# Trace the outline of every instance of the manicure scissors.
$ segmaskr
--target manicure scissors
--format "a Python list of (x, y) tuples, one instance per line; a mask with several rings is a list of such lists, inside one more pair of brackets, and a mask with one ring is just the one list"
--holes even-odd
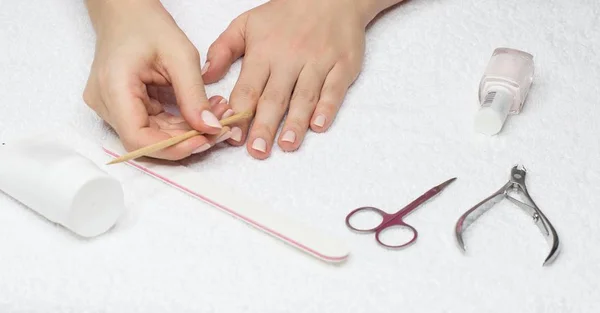
[[(458, 178), (454, 177), (433, 188), (426, 192), (402, 209), (392, 214), (387, 213), (378, 208), (367, 206), (357, 208), (348, 214), (346, 218), (346, 223), (347, 227), (354, 231), (361, 233), (375, 233), (375, 238), (378, 243), (384, 247), (397, 249), (406, 247), (412, 244), (417, 240), (418, 232), (414, 227), (404, 222), (403, 218), (419, 207), (423, 203), (440, 193), (445, 188), (455, 180)], [(398, 245), (385, 244), (380, 238), (380, 234), (385, 230), (397, 226), (409, 229), (414, 237), (406, 242)], [(382, 219), (378, 226), (368, 229), (361, 229), (351, 225), (350, 220), (355, 214), (368, 211), (373, 212), (379, 215)]]

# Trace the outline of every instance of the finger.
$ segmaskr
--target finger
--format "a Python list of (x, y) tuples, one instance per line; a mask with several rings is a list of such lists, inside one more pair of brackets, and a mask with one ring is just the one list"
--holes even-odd
[(278, 140), (278, 145), (285, 151), (295, 151), (301, 144), (309, 127), (311, 117), (313, 114), (319, 100), (320, 93), (324, 82), (331, 67), (321, 67), (316, 64), (307, 64), (302, 70), (300, 74), (291, 98), (289, 110)]
[(213, 43), (209, 48), (207, 55), (207, 60), (202, 69), (203, 77), (206, 83), (212, 83), (217, 81), (225, 75), (231, 66), (231, 64), (243, 55), (245, 50), (245, 41), (244, 37), (246, 21), (246, 15), (242, 15), (231, 23), (227, 28)]
[[(162, 129), (184, 129), (189, 130), (193, 129), (187, 123), (183, 117), (167, 112), (162, 112), (154, 116), (150, 116), (150, 120), (155, 119), (161, 128)], [(214, 96), (209, 99), (209, 101), (211, 104), (211, 112), (220, 119), (226, 118), (226, 115), (233, 114), (233, 112), (230, 108), (227, 101), (223, 97), (219, 96)]]
[(226, 140), (230, 138), (232, 134), (229, 127), (228, 126), (224, 126), (219, 134), (215, 135), (210, 135), (206, 136), (207, 142), (193, 152), (196, 154), (201, 153), (206, 151), (217, 144)]
[(232, 109), (230, 107), (228, 101), (224, 98), (220, 96), (214, 96), (215, 100), (211, 101), (211, 112), (220, 120), (230, 116), (234, 114)]
[[(131, 86), (139, 84), (139, 81), (132, 84), (117, 82), (113, 82), (113, 86), (107, 90), (105, 98), (112, 118), (111, 124), (119, 136), (124, 146), (127, 151), (133, 151), (157, 142), (170, 138), (171, 134), (165, 132), (151, 123), (143, 99), (135, 95), (135, 91), (130, 91), (130, 88), (122, 86)], [(153, 153), (148, 156), (152, 157), (170, 160), (176, 160), (184, 158), (191, 154), (208, 141), (204, 136), (196, 136), (170, 147)], [(172, 130), (173, 134), (183, 133), (185, 130)]]
[[(255, 111), (259, 98), (269, 77), (269, 63), (252, 55), (247, 55), (244, 59), (240, 75), (230, 97), (229, 102), (234, 112)], [(244, 143), (250, 122), (249, 118), (234, 124), (231, 130), (233, 134), (228, 142), (235, 146), (239, 146)]]
[[(173, 129), (170, 133), (154, 127), (150, 127), (149, 122), (141, 123), (137, 122), (135, 118), (128, 118), (133, 116), (128, 116), (127, 111), (121, 111), (117, 123), (118, 133), (123, 145), (127, 151), (133, 151), (170, 138), (186, 131)], [(152, 153), (147, 156), (151, 157), (170, 160), (178, 160), (189, 156), (208, 141), (204, 136), (195, 136), (180, 143)], [(144, 105), (140, 99), (131, 99), (130, 101), (136, 109), (140, 107), (145, 110)]]
[(265, 159), (270, 153), (276, 133), (289, 104), (289, 100), (298, 76), (300, 69), (294, 70), (286, 70), (281, 69), (272, 73), (259, 100), (252, 127), (249, 133), (247, 147), (251, 156), (260, 159)]
[(316, 132), (324, 132), (330, 127), (342, 104), (348, 89), (358, 75), (350, 69), (351, 67), (339, 62), (332, 68), (325, 80), (316, 109), (311, 118), (311, 129)]
[(166, 69), (171, 80), (177, 101), (182, 115), (193, 128), (201, 132), (209, 134), (216, 134), (220, 132), (221, 126), (216, 116), (210, 110), (210, 105), (207, 98), (199, 66), (198, 65), (200, 61), (196, 48), (190, 48), (190, 52), (182, 52), (177, 55), (167, 55), (164, 61)]

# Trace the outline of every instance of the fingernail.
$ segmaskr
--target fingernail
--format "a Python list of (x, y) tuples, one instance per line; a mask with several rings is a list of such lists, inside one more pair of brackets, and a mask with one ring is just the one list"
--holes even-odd
[(231, 131), (227, 131), (216, 139), (216, 143), (219, 143), (228, 139), (231, 137), (232, 133)]
[(227, 104), (227, 100), (224, 98), (222, 98), (219, 103), (220, 104)]
[(208, 70), (210, 66), (210, 62), (208, 60), (204, 65), (202, 69), (201, 70), (201, 75), (204, 75)]
[(214, 114), (207, 110), (203, 110), (201, 114), (202, 119), (205, 123), (206, 125), (217, 128), (222, 128), (222, 126), (219, 121)]
[(282, 141), (287, 142), (293, 143), (295, 141), (296, 137), (296, 135), (294, 131), (288, 130), (287, 133), (286, 131), (282, 137)]
[(231, 136), (230, 138), (237, 142), (240, 142), (242, 137), (242, 132), (240, 128), (238, 127), (233, 127), (231, 130)]
[(266, 142), (265, 140), (261, 138), (258, 138), (254, 140), (252, 147), (255, 150), (263, 152), (263, 153), (266, 152)]
[(205, 151), (209, 149), (211, 146), (211, 145), (207, 143), (205, 144), (204, 144), (197, 149), (193, 151), (193, 154), (197, 154)]
[(226, 110), (222, 117), (224, 119), (230, 117), (234, 114), (234, 111), (232, 109), (228, 109), (227, 112)]
[(323, 127), (325, 123), (325, 116), (321, 115), (320, 115), (316, 117), (314, 121), (314, 124), (319, 127)]

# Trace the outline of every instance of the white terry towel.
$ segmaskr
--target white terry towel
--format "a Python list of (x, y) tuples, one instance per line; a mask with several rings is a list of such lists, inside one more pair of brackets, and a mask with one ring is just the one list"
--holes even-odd
[[(600, 90), (600, 1), (422, 1), (412, 0), (385, 14), (368, 29), (366, 57), (362, 74), (351, 89), (331, 130), (324, 134), (309, 134), (299, 152), (287, 154), (276, 149), (267, 161), (252, 160), (243, 148), (224, 147), (189, 161), (189, 166), (212, 177), (225, 177), (238, 188), (307, 223), (345, 239), (353, 249), (350, 260), (338, 268), (316, 261), (220, 212), (127, 167), (114, 167), (111, 172), (124, 182), (129, 212), (110, 234), (83, 242), (40, 218), (5, 195), (0, 193), (0, 312), (393, 312), (597, 312), (600, 308), (598, 285), (600, 273), (599, 230), (600, 155), (598, 94)], [(86, 140), (76, 143), (92, 157), (98, 152), (97, 141), (110, 133), (80, 99), (93, 55), (94, 38), (82, 1), (25, 2), (0, 1), (0, 140), (73, 123)], [(534, 84), (522, 114), (509, 118), (500, 136), (486, 138), (472, 131), (479, 79), (493, 49), (502, 45), (533, 53), (537, 67)], [(531, 219), (506, 201), (480, 219), (467, 235), (468, 254), (462, 255), (453, 238), (453, 225), (462, 213), (506, 182), (512, 164), (523, 163), (529, 170), (527, 182), (532, 197), (556, 227), (564, 250), (552, 267), (540, 267), (548, 248)], [(376, 245), (373, 236), (350, 233), (344, 225), (345, 215), (357, 206), (373, 205), (393, 213), (436, 184), (455, 176), (459, 179), (435, 199), (405, 219), (419, 231), (418, 244), (402, 251), (388, 251)], [(165, 1), (165, 5), (203, 54), (232, 18), (260, 1)], [(224, 80), (208, 87), (209, 94), (229, 95), (241, 68), (238, 61)]]

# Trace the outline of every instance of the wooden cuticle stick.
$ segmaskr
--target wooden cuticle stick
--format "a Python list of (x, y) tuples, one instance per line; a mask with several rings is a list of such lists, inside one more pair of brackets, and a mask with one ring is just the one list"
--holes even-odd
[[(174, 145), (195, 136), (202, 135), (204, 134), (196, 130), (192, 130), (185, 133), (156, 143), (136, 150), (128, 153), (113, 160), (106, 165), (109, 165), (124, 162), (141, 157), (146, 156), (152, 153), (166, 148)], [(223, 126), (227, 126), (248, 118), (252, 118), (253, 114), (250, 110), (242, 113), (235, 114), (227, 118), (221, 120), (220, 123)]]

